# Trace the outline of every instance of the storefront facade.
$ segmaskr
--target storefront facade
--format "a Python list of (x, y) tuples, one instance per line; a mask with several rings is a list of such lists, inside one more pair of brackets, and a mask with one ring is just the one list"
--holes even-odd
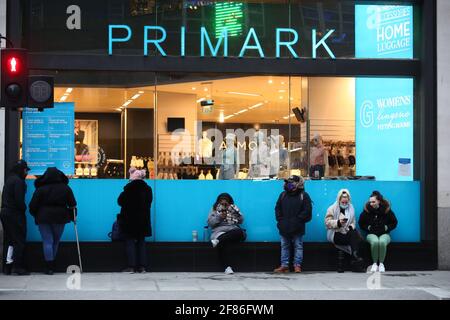
[[(8, 20), (8, 38), (29, 50), (30, 73), (54, 75), (55, 79), (55, 108), (42, 113), (6, 111), (5, 167), (21, 156), (31, 164), (33, 175), (41, 175), (46, 166), (57, 165), (73, 178), (70, 183), (79, 203), (79, 234), (85, 250), (91, 257), (92, 269), (102, 266), (102, 251), (108, 258), (117, 247), (110, 244), (107, 235), (119, 209), (116, 200), (127, 180), (129, 166), (145, 167), (154, 198), (152, 210), (153, 236), (148, 239), (158, 269), (171, 268), (161, 263), (165, 254), (186, 256), (186, 269), (199, 270), (213, 268), (215, 261), (206, 261), (198, 255), (209, 255), (207, 243), (193, 243), (193, 231), (202, 242), (207, 213), (219, 192), (230, 192), (244, 214), (248, 237), (245, 246), (253, 258), (245, 264), (248, 270), (266, 269), (264, 257), (276, 264), (278, 234), (274, 217), (274, 206), (283, 185), (283, 179), (291, 174), (300, 174), (306, 178), (306, 189), (313, 201), (313, 220), (307, 225), (306, 248), (319, 257), (310, 261), (310, 269), (324, 269), (323, 265), (333, 260), (324, 225), (325, 210), (333, 203), (339, 188), (349, 188), (358, 215), (373, 190), (380, 190), (391, 202), (400, 224), (393, 234), (392, 268), (433, 269), (437, 266), (436, 134), (435, 7), (434, 1), (388, 1), (374, 5), (367, 1), (248, 1), (229, 3), (210, 1), (57, 1), (8, 1), (7, 17), (22, 17)], [(66, 141), (39, 143), (42, 128), (30, 126), (42, 115), (57, 118), (63, 110), (68, 116), (68, 125), (61, 129), (74, 134)], [(318, 147), (313, 144), (316, 138), (321, 139), (325, 152), (322, 162), (314, 157)], [(41, 240), (31, 217), (28, 238), (32, 242)], [(67, 228), (63, 238), (70, 245), (75, 235)], [(34, 182), (30, 178), (27, 199), (31, 198)]]

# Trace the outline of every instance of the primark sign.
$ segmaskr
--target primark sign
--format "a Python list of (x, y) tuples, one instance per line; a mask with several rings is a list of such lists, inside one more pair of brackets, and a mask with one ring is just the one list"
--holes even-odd
[[(219, 36), (215, 38), (210, 35), (205, 27), (201, 27), (199, 31), (200, 33), (200, 40), (198, 44), (200, 47), (200, 57), (204, 57), (208, 54), (213, 57), (228, 57), (229, 53), (228, 46), (230, 30), (224, 28)], [(149, 25), (143, 27), (142, 50), (144, 56), (148, 56), (149, 48), (153, 48), (157, 50), (161, 56), (168, 56), (164, 48), (164, 43), (172, 40), (168, 38), (166, 29), (161, 26)], [(280, 58), (282, 48), (286, 48), (290, 55), (294, 58), (299, 58), (298, 52), (294, 48), (299, 45), (300, 41), (298, 32), (294, 29), (290, 28), (277, 28), (274, 30), (275, 36), (275, 45), (276, 58)], [(115, 25), (108, 25), (108, 55), (114, 55), (114, 45), (120, 43), (125, 44), (133, 38), (133, 29), (128, 25)], [(243, 59), (250, 51), (257, 52), (260, 58), (265, 58), (264, 48), (262, 47), (257, 33), (253, 27), (250, 27), (241, 46), (238, 57)], [(311, 29), (312, 50), (311, 55), (314, 60), (317, 56), (317, 49), (322, 48), (326, 51), (330, 58), (335, 59), (335, 55), (326, 42), (335, 31), (334, 29), (330, 29), (323, 35), (315, 29)], [(186, 56), (186, 27), (182, 26), (180, 29), (179, 50), (179, 56), (183, 57)], [(290, 40), (281, 40), (289, 37)], [(156, 32), (157, 37), (153, 37)]]

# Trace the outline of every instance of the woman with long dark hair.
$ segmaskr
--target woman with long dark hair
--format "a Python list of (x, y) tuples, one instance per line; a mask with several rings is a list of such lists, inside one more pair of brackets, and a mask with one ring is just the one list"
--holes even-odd
[(391, 209), (390, 203), (385, 199), (381, 193), (377, 191), (373, 191), (368, 201), (364, 207), (364, 211), (360, 214), (359, 223), (360, 228), (368, 233), (367, 240), (370, 244), (373, 263), (370, 272), (385, 272), (384, 262), (386, 255), (387, 247), (391, 240), (390, 233), (397, 225), (397, 220), (395, 215)]

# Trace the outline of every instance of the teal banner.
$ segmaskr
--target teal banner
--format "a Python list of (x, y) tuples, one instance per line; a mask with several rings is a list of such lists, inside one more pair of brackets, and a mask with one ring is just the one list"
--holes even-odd
[[(203, 241), (203, 231), (206, 224), (208, 214), (219, 194), (223, 192), (229, 192), (244, 216), (243, 227), (247, 230), (248, 242), (279, 242), (280, 238), (275, 219), (275, 205), (279, 195), (283, 190), (283, 181), (279, 180), (256, 181), (248, 180), (201, 180), (146, 180), (153, 190), (153, 203), (151, 211), (153, 235), (148, 241), (167, 242), (191, 242), (193, 230), (198, 232), (198, 241)], [(377, 189), (389, 200), (398, 220), (398, 226), (391, 234), (393, 242), (420, 242), (420, 182), (348, 181), (339, 181), (323, 180), (321, 181), (306, 181), (306, 189), (313, 202), (313, 214), (311, 222), (306, 225), (305, 242), (327, 242), (324, 220), (327, 208), (335, 202), (338, 191), (343, 187), (350, 190), (357, 217), (359, 216), (372, 191)], [(117, 203), (118, 196), (128, 182), (127, 180), (92, 180), (74, 179), (69, 181), (78, 203), (78, 213), (77, 226), (81, 241), (110, 241), (107, 235), (111, 230), (112, 225), (120, 208)], [(41, 237), (32, 217), (27, 213), (28, 225), (28, 241), (41, 241)], [(63, 237), (63, 241), (75, 241), (74, 227), (67, 225)], [(34, 190), (33, 180), (28, 180), (27, 204)]]
[(413, 6), (367, 5), (355, 5), (355, 58), (392, 58), (413, 59)]
[(374, 176), (378, 180), (390, 181), (413, 180), (413, 170), (414, 122), (413, 116), (414, 112), (413, 97), (413, 79), (379, 78), (356, 78), (356, 110), (355, 114), (356, 142), (356, 173), (363, 176), (367, 175)]

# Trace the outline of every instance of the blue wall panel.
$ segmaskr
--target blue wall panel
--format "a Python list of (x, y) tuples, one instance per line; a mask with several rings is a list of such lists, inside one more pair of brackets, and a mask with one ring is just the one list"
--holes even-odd
[[(200, 241), (208, 213), (219, 193), (227, 192), (232, 195), (245, 217), (244, 226), (247, 230), (248, 236), (247, 241), (280, 241), (274, 217), (274, 207), (277, 198), (282, 189), (283, 181), (231, 181), (161, 180), (153, 181), (147, 181), (153, 189), (154, 202), (152, 208), (153, 237), (148, 240), (155, 241), (192, 241), (192, 231), (197, 229)], [(305, 241), (318, 242), (326, 242), (326, 231), (324, 225), (326, 210), (335, 200), (339, 188), (348, 188), (351, 193), (358, 217), (372, 190), (379, 190), (390, 200), (399, 221), (399, 227), (392, 232), (393, 241), (402, 242), (420, 242), (420, 183), (416, 181), (406, 182), (363, 181), (306, 181), (306, 188), (313, 201), (313, 219), (307, 226)], [(71, 180), (70, 185), (73, 189), (79, 205), (78, 231), (81, 241), (109, 241), (107, 235), (120, 208), (117, 204), (117, 198), (127, 180)], [(33, 241), (40, 241), (40, 235), (31, 216), (28, 216), (28, 240)], [(75, 237), (72, 223), (66, 227), (63, 237), (63, 241), (73, 241)], [(31, 199), (33, 190), (32, 181), (28, 181), (27, 202)]]

